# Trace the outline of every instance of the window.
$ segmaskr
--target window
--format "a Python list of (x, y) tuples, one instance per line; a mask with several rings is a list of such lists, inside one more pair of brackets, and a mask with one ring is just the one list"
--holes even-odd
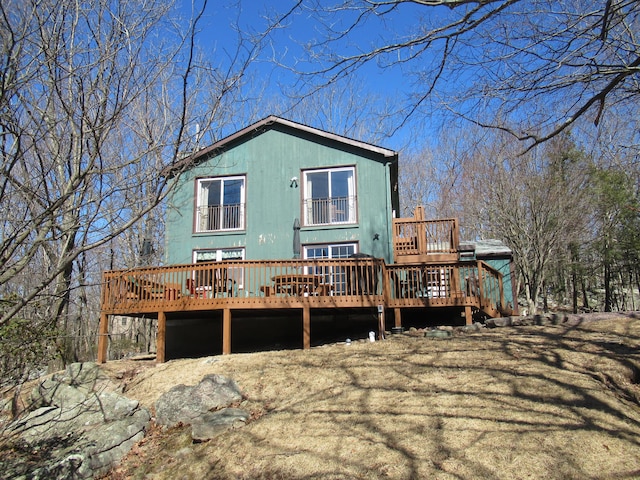
[[(243, 260), (245, 253), (244, 248), (231, 248), (227, 249), (222, 249), (200, 250), (194, 251), (194, 263), (215, 262), (230, 260)], [(196, 272), (196, 276), (195, 281), (197, 285), (209, 285), (221, 280), (226, 283), (228, 281), (230, 286), (237, 288), (243, 288), (243, 268), (239, 267), (231, 267), (224, 270), (224, 274), (213, 280), (206, 278), (199, 278), (199, 276), (206, 276), (209, 272)]]
[[(333, 245), (320, 245), (304, 247), (304, 257), (308, 259), (337, 259), (348, 258), (357, 252), (356, 244), (335, 244)], [(329, 266), (327, 267), (316, 267), (312, 273), (316, 275), (321, 275), (324, 277), (323, 282), (333, 285), (333, 291), (338, 294), (345, 294), (347, 291), (347, 273), (345, 269), (337, 266)]]
[(336, 244), (334, 245), (323, 245), (304, 247), (304, 257), (308, 259), (331, 259), (348, 258), (356, 253), (356, 244)]
[(224, 177), (223, 178), (205, 179), (198, 180), (197, 191), (196, 224), (196, 232), (203, 232), (229, 230), (244, 230), (245, 177)]
[(304, 171), (304, 213), (305, 225), (326, 225), (352, 223), (356, 223), (356, 209), (355, 176), (353, 167)]

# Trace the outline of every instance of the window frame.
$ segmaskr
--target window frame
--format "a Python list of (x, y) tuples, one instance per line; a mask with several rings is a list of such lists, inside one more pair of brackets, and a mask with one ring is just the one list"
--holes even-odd
[[(246, 230), (246, 174), (240, 175), (205, 177), (196, 179), (195, 186), (194, 219), (194, 233), (201, 233), (229, 232)], [(240, 180), (240, 197), (238, 205), (234, 203), (227, 205), (224, 204), (225, 196), (225, 182), (237, 181)], [(220, 205), (209, 205), (209, 191), (204, 185), (208, 183), (211, 184), (215, 182), (220, 182)], [(220, 209), (215, 216), (209, 214), (212, 208)], [(234, 214), (234, 210), (228, 207), (233, 206), (238, 212)], [(203, 209), (208, 209), (205, 215)], [(237, 219), (234, 219), (233, 215), (237, 215)], [(230, 225), (225, 227), (225, 224)]]
[[(356, 170), (355, 166), (341, 166), (302, 170), (302, 196), (303, 226), (328, 226), (357, 224), (358, 220), (357, 209), (358, 211)], [(333, 175), (341, 172), (350, 172), (351, 176), (347, 180), (346, 188), (347, 196), (336, 196), (333, 191), (334, 185), (332, 179)], [(326, 187), (327, 191), (327, 197), (313, 197), (313, 187), (312, 174), (327, 173)]]
[[(308, 259), (346, 259), (359, 252), (359, 244), (356, 242), (339, 242), (337, 243), (326, 243), (310, 245), (303, 245), (303, 258)], [(306, 267), (305, 273), (321, 275), (324, 283), (332, 285), (333, 291), (345, 293), (347, 290), (347, 273), (345, 269), (340, 267), (326, 266), (321, 267)], [(341, 247), (352, 247), (353, 251), (348, 256), (332, 256), (331, 252), (333, 248), (339, 248)], [(308, 257), (308, 249), (321, 249), (326, 248), (329, 255), (325, 257)]]

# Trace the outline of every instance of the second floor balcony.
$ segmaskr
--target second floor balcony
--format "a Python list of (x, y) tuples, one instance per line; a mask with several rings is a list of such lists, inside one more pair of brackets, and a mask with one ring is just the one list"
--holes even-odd
[(424, 220), (424, 209), (418, 207), (414, 218), (401, 218), (393, 219), (393, 240), (394, 262), (399, 264), (416, 263), (444, 262), (457, 261), (459, 257), (459, 251), (460, 241), (458, 220), (454, 218), (446, 219)]
[(342, 197), (318, 198), (309, 198), (304, 201), (304, 226), (330, 225), (356, 223), (357, 219), (356, 214), (357, 210), (356, 206), (357, 204), (355, 196), (346, 196)]
[(241, 230), (245, 228), (245, 208), (244, 204), (231, 204), (227, 205), (201, 206), (196, 208), (196, 232), (207, 232), (231, 230)]

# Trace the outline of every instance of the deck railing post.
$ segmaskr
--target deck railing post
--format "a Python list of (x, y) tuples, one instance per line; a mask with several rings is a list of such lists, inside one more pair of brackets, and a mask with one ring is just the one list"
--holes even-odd
[(457, 252), (458, 250), (460, 240), (459, 239), (459, 222), (457, 218), (454, 218), (452, 222), (452, 239), (450, 247), (452, 252)]
[(478, 260), (477, 262), (478, 282), (478, 289), (479, 301), (481, 308), (485, 306), (484, 297), (484, 288), (485, 290), (484, 281), (484, 274), (483, 270), (482, 261)]
[(382, 266), (383, 289), (382, 293), (383, 295), (383, 301), (385, 308), (389, 306), (391, 299), (390, 275), (390, 270), (388, 270), (385, 261), (381, 262)]

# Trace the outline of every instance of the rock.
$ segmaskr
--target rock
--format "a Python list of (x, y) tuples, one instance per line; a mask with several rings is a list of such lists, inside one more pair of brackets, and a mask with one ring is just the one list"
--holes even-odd
[(511, 317), (504, 317), (502, 318), (497, 318), (489, 319), (485, 321), (485, 325), (489, 328), (503, 327), (508, 326), (512, 326), (513, 322)]
[(71, 364), (64, 373), (55, 375), (42, 381), (32, 392), (32, 407), (24, 416), (9, 424), (8, 431), (16, 435), (27, 446), (23, 451), (47, 453), (33, 454), (36, 459), (17, 459), (14, 465), (1, 464), (0, 469), (11, 472), (14, 477), (57, 479), (86, 479), (107, 473), (131, 448), (135, 443), (143, 438), (151, 417), (147, 410), (139, 406), (138, 402), (127, 398), (107, 389), (113, 386), (95, 363)]
[(139, 409), (135, 414), (128, 418), (110, 422), (102, 428), (98, 428), (88, 431), (84, 437), (90, 446), (88, 450), (91, 454), (89, 458), (91, 470), (95, 472), (105, 472), (120, 461), (131, 449), (135, 444), (144, 438), (146, 428), (151, 418), (149, 412), (143, 409)]
[(443, 330), (435, 329), (433, 330), (425, 331), (424, 336), (428, 338), (448, 338), (452, 336), (452, 331), (447, 330)]
[(192, 426), (192, 437), (194, 441), (199, 442), (208, 440), (217, 436), (230, 428), (236, 427), (244, 425), (250, 415), (245, 410), (234, 408), (226, 408), (215, 412), (209, 412), (201, 416)]
[(453, 326), (447, 325), (441, 325), (435, 328), (437, 329), (437, 330), (453, 332), (454, 328)]
[(465, 325), (461, 327), (461, 330), (466, 333), (471, 333), (480, 331), (482, 328), (482, 324), (477, 322), (472, 323), (474, 324), (469, 325)]
[(187, 424), (192, 424), (196, 419), (210, 411), (226, 407), (241, 400), (242, 396), (237, 384), (232, 380), (220, 375), (212, 374), (204, 377), (197, 386), (177, 385), (161, 396), (155, 404), (156, 412), (156, 423), (167, 427), (174, 426), (180, 423)]
[(34, 408), (52, 405), (62, 406), (63, 404), (78, 403), (92, 391), (98, 392), (110, 390), (115, 390), (116, 386), (110, 380), (106, 374), (100, 370), (99, 366), (94, 362), (70, 364), (64, 372), (55, 374), (39, 383), (31, 393), (31, 401)]
[(214, 374), (204, 377), (198, 385), (194, 386), (177, 385), (160, 397), (156, 403), (156, 423), (168, 427), (180, 424), (190, 424), (192, 429), (192, 437), (194, 441), (199, 442), (208, 440), (231, 428), (243, 425), (250, 416), (246, 411), (235, 408), (225, 408), (243, 399), (241, 393), (237, 385), (234, 381), (223, 376)]

